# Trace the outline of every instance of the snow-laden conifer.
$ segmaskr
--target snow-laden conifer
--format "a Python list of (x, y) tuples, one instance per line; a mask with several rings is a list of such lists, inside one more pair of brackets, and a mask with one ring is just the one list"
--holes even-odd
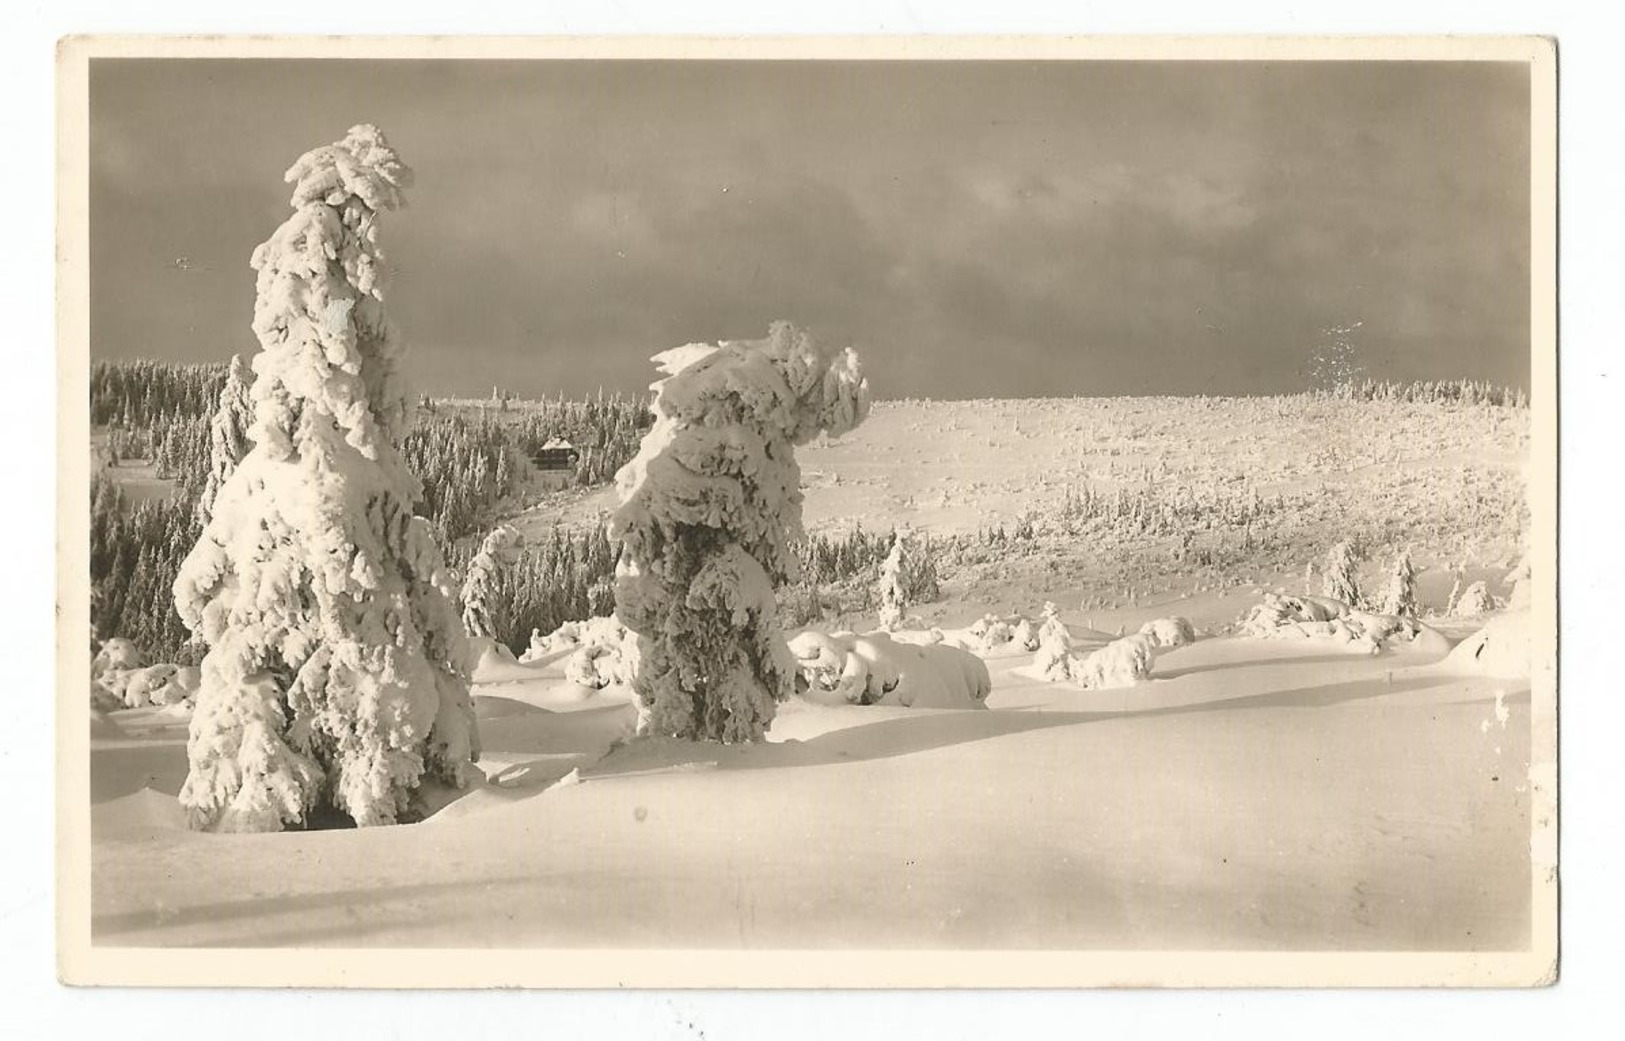
[(495, 638), (497, 634), (492, 615), (497, 593), (497, 583), (502, 570), (512, 566), (517, 560), (524, 541), (518, 529), (506, 524), (496, 528), (486, 536), (469, 564), (461, 592), (463, 626), (468, 636)]
[(253, 381), (253, 372), (240, 353), (232, 356), (227, 377), (220, 394), (216, 410), (210, 421), (210, 468), (197, 504), (197, 516), (200, 527), (207, 524), (214, 502), (226, 480), (250, 450), (249, 429), (254, 419), (254, 408), (250, 392)]
[(879, 604), (879, 623), (882, 630), (893, 631), (902, 626), (907, 606), (907, 591), (904, 584), (906, 535), (900, 531), (895, 535), (891, 549), (881, 565), (877, 589)]
[(1396, 558), (1385, 593), (1382, 609), (1383, 614), (1404, 617), (1416, 617), (1418, 610), (1415, 594), (1416, 570), (1412, 561), (1409, 549), (1403, 549)]
[(398, 369), (400, 348), (383, 312), (383, 260), (376, 239), (379, 214), (400, 207), (412, 175), (376, 128), (357, 125), (340, 142), (305, 153), (288, 172), (294, 212), (251, 257), (259, 278), (253, 328), (262, 348), (254, 359), (252, 447), (219, 489), (208, 523), (173, 584), (176, 607), (188, 627), (208, 645), (188, 745), (190, 770), (180, 796), (194, 828), (264, 831), (311, 821), (312, 812), (333, 808), (362, 825), (390, 824), (407, 814), (426, 777), (460, 785), (476, 776), (477, 738), (468, 690), (468, 652), (446, 566), (425, 522), (412, 514), (422, 489), (397, 449), (410, 417), (410, 399)]
[(1359, 605), (1361, 596), (1356, 571), (1357, 563), (1355, 554), (1350, 542), (1340, 541), (1332, 546), (1327, 555), (1321, 594), (1351, 607)]
[(796, 668), (780, 628), (774, 590), (794, 577), (798, 565), (792, 543), (802, 535), (800, 475), (793, 449), (825, 431), (836, 436), (855, 427), (868, 414), (868, 390), (855, 353), (821, 343), (787, 323), (778, 322), (765, 339), (675, 348), (653, 359), (665, 377), (653, 385), (655, 421), (637, 455), (617, 476), (622, 503), (612, 518), (611, 538), (623, 542), (616, 587), (617, 616), (641, 638), (634, 686), (640, 701), (639, 730), (644, 733), (731, 742), (759, 740), (772, 720), (776, 703), (793, 693)]

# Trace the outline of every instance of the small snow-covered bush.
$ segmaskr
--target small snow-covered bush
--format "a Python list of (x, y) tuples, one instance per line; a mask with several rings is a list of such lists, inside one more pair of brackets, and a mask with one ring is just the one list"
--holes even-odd
[(1039, 645), (1038, 628), (1028, 619), (1024, 617), (1019, 619), (1012, 631), (1011, 642), (1028, 652), (1036, 651)]
[(133, 670), (129, 673), (123, 688), (123, 697), (126, 707), (136, 708), (154, 704), (166, 704), (153, 696), (170, 683), (176, 671), (176, 666), (169, 664), (158, 664), (149, 667)]
[(1272, 636), (1284, 627), (1305, 623), (1326, 623), (1346, 615), (1349, 611), (1348, 605), (1331, 597), (1301, 596), (1267, 593), (1260, 604), (1254, 606), (1240, 623), (1239, 631), (1242, 635), (1258, 637)]
[(1129, 686), (1151, 676), (1154, 663), (1154, 648), (1151, 636), (1135, 635), (1115, 640), (1086, 655), (1072, 654), (1069, 670), (1071, 680), (1089, 689), (1097, 689)]
[(809, 629), (788, 642), (798, 667), (797, 691), (806, 699), (828, 704), (883, 704), (910, 707), (960, 708), (981, 707), (991, 690), (991, 681), (985, 663), (972, 652), (945, 644), (918, 644), (899, 642), (883, 631), (864, 634), (828, 634)]
[(1379, 654), (1390, 640), (1411, 643), (1427, 630), (1412, 617), (1355, 610), (1340, 602), (1324, 597), (1297, 597), (1266, 593), (1263, 602), (1254, 606), (1238, 625), (1238, 634), (1252, 638), (1273, 639), (1320, 639), (1351, 645), (1356, 649), (1372, 654)]
[(572, 682), (597, 690), (613, 685), (630, 685), (635, 675), (639, 659), (638, 635), (622, 626), (618, 626), (618, 632), (606, 631), (601, 638), (589, 641), (572, 653), (565, 664), (565, 677)]
[(1054, 603), (1046, 603), (1037, 637), (1038, 642), (1032, 668), (1038, 674), (1049, 681), (1070, 679), (1071, 649), (1072, 643), (1070, 633), (1059, 618)]
[(1153, 648), (1160, 649), (1181, 647), (1194, 642), (1196, 638), (1194, 628), (1188, 619), (1176, 616), (1146, 622), (1139, 631), (1139, 635), (1149, 638)]
[(549, 634), (543, 635), (533, 630), (530, 639), (530, 646), (517, 660), (522, 663), (528, 663), (560, 652), (574, 650), (588, 644), (605, 644), (619, 640), (626, 629), (614, 616), (596, 616), (588, 619), (565, 621)]
[(1014, 632), (1009, 622), (993, 614), (987, 614), (967, 628), (966, 632), (976, 647), (984, 651), (991, 651), (1004, 648), (1012, 639)]

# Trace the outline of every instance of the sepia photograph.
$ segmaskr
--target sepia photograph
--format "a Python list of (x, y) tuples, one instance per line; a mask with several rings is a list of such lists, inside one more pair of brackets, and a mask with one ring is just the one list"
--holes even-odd
[(59, 51), (58, 955), (64, 980), (87, 984), (444, 987), (1542, 986), (1557, 978), (1556, 56), (1548, 39), (366, 39), (79, 37)]

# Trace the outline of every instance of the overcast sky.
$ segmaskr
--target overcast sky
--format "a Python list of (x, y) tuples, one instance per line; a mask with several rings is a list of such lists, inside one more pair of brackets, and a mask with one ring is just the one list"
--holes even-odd
[(860, 348), (878, 397), (1250, 393), (1299, 390), (1321, 327), (1363, 320), (1357, 341), (1372, 375), (1400, 379), (1466, 376), (1529, 385), (1529, 84), (1523, 65), (1379, 63), (865, 63), (100, 61), (91, 66), (92, 356), (216, 360), (253, 348), (251, 251), (290, 213), (282, 173), (304, 150), (338, 139), (352, 123), (376, 122), (417, 175), (408, 208), (386, 218), (380, 236), (395, 273), (387, 308), (409, 345), (413, 378), (431, 393), (486, 394), (497, 383), (525, 396), (647, 386), (652, 353), (690, 341), (759, 336), (783, 316)]

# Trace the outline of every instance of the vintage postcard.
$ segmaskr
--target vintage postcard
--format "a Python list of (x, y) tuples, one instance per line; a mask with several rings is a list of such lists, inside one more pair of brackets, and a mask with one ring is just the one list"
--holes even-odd
[(1555, 45), (1540, 38), (346, 39), (86, 37), (62, 41), (59, 62), (59, 963), (70, 984), (415, 987), (1539, 986), (1557, 978)]

